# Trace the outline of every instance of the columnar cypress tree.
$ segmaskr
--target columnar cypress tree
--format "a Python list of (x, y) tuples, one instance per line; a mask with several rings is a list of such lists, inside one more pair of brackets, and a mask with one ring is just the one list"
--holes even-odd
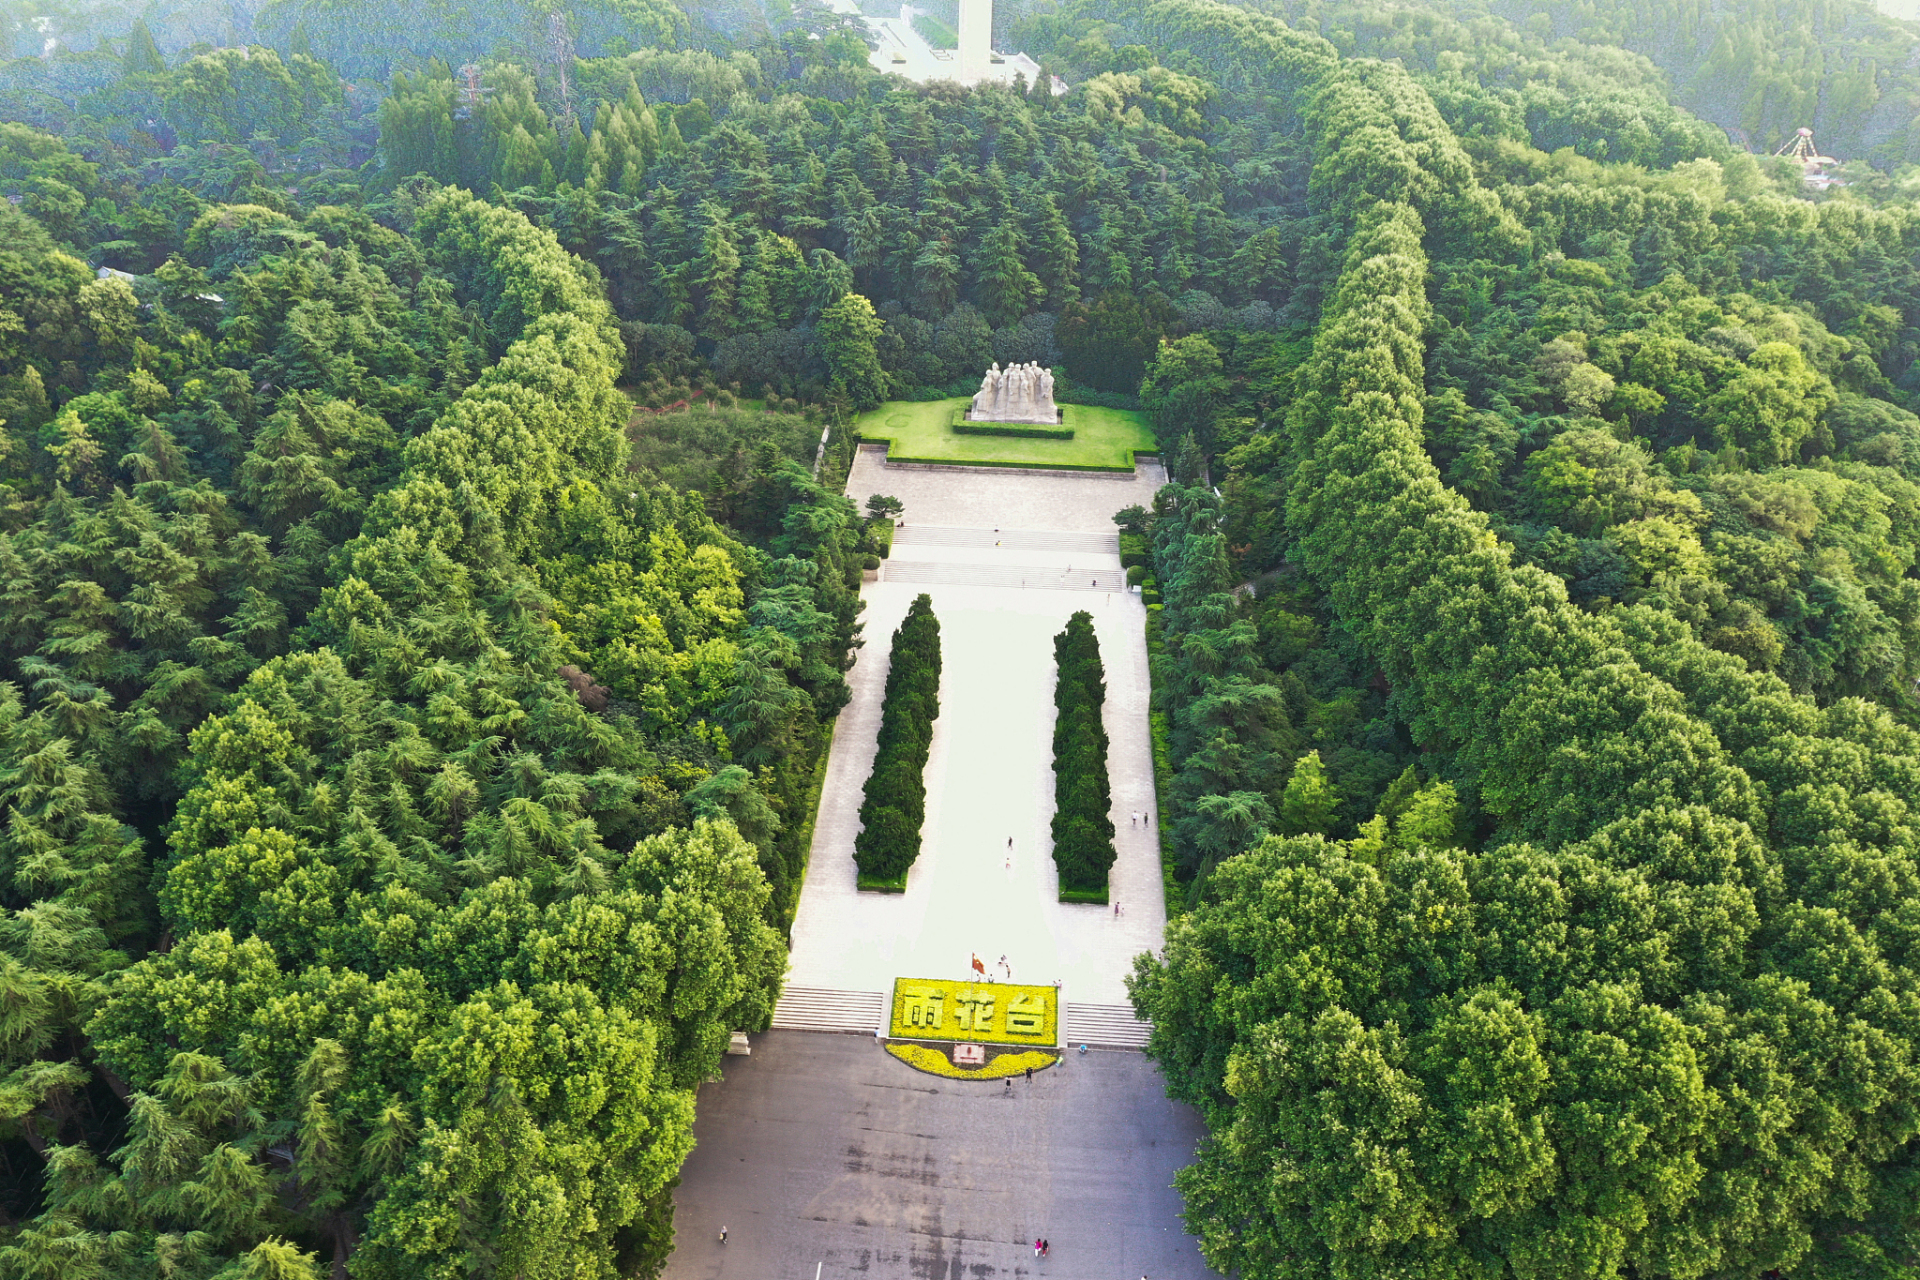
[(877, 754), (865, 790), (861, 814), (863, 830), (856, 840), (855, 859), (863, 882), (900, 880), (917, 856), (925, 810), (924, 770), (930, 749), (932, 727), (938, 713), (938, 690), (941, 666), (939, 628), (928, 594), (918, 595), (893, 637)]
[(1107, 760), (1108, 738), (1101, 723), (1105, 692), (1103, 667), (1089, 612), (1076, 612), (1054, 642), (1058, 674), (1054, 701), (1058, 712), (1053, 741), (1057, 807), (1052, 822), (1053, 851), (1063, 891), (1096, 892), (1104, 890), (1115, 856)]

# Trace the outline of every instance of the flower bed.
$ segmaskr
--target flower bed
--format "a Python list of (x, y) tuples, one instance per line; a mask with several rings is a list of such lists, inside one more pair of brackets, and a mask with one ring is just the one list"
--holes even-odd
[(952, 1079), (994, 1079), (1023, 1075), (1029, 1068), (1038, 1072), (1059, 1062), (1059, 1053), (1032, 1049), (1003, 1052), (992, 1057), (981, 1067), (966, 1067), (957, 1065), (952, 1061), (948, 1051), (939, 1046), (915, 1043), (889, 1043), (886, 1047), (889, 1053), (917, 1070)]
[(895, 981), (889, 1033), (892, 1038), (942, 1042), (952, 1040), (1050, 1048), (1058, 1043), (1058, 992), (1055, 987), (979, 981), (899, 978)]

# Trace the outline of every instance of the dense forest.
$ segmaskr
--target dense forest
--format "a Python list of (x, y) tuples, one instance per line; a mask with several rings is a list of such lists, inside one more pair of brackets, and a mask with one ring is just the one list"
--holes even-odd
[(735, 1029), (765, 1026), (781, 975), (827, 726), (844, 701), (867, 527), (831, 481), (845, 450), (815, 462), (819, 426), (792, 404), (723, 411), (719, 392), (671, 362), (648, 371), (703, 405), (631, 442), (630, 347), (598, 273), (517, 212), (423, 177), (385, 197), (351, 173), (264, 158), (233, 140), (334, 159), (358, 126), (338, 76), (312, 57), (255, 49), (167, 62), (150, 40), (125, 51), (117, 92), (163, 104), (172, 138), (112, 134), (121, 116), (89, 104), (71, 137), (0, 123), (8, 201), (0, 206), (0, 416), (5, 418), (0, 782), (8, 815), (0, 857), (6, 1009), (1, 1274), (16, 1276), (364, 1275), (653, 1274), (672, 1245), (670, 1189), (691, 1142), (692, 1097)]
[[(1170, 1090), (1203, 1109), (1213, 1136), (1180, 1184), (1209, 1262), (1248, 1277), (1437, 1274), (1899, 1277), (1920, 1266), (1916, 804), (1920, 776), (1920, 211), (1912, 204), (1913, 30), (1859, 4), (1538, 6), (1131, 0), (1006, 5), (997, 27), (1072, 88), (914, 86), (874, 73), (857, 20), (811, 3), (456, 8), (277, 2), (259, 7), (6, 7), (0, 98), (0, 1070), (0, 1277), (653, 1275), (672, 1246), (670, 1189), (691, 1141), (692, 1098), (734, 1029), (764, 1027), (779, 986), (821, 761), (859, 631), (857, 585), (875, 533), (842, 495), (851, 409), (969, 389), (989, 360), (1056, 365), (1062, 399), (1141, 408), (1161, 435), (1173, 483), (1120, 519), (1154, 584), (1154, 684), (1172, 775), (1164, 832), (1182, 916), (1134, 980)], [(1827, 193), (1766, 153), (1803, 122), (1848, 165)]]

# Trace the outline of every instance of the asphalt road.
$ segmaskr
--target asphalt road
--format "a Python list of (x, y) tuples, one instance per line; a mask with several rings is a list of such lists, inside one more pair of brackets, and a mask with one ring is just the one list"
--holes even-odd
[[(700, 1089), (695, 1148), (676, 1194), (676, 1248), (665, 1280), (814, 1280), (859, 1276), (879, 1280), (995, 1280), (1004, 1276), (1075, 1280), (1198, 1280), (1213, 1276), (1182, 1227), (1173, 1173), (1189, 1161), (1203, 1130), (1197, 1112), (1167, 1100), (1154, 1067), (1139, 1053), (1095, 1051), (1016, 1083), (1010, 1098), (1001, 1083), (953, 1081), (913, 1071), (863, 1036), (777, 1031), (754, 1036), (752, 1057), (724, 1059), (725, 1080)], [(1039, 1261), (1031, 1247), (1036, 1235), (1050, 1239), (1051, 1255)]]

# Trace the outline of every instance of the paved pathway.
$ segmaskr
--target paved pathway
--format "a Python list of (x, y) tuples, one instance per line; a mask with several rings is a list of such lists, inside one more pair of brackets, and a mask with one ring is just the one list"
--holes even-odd
[[(1134, 955), (1160, 947), (1164, 925), (1156, 829), (1131, 825), (1129, 814), (1154, 809), (1143, 605), (1120, 585), (1113, 510), (1150, 499), (1163, 478), (1156, 464), (1133, 479), (881, 467), (875, 454), (862, 452), (847, 490), (860, 502), (876, 491), (903, 499), (908, 523), (878, 581), (864, 588), (866, 643), (850, 676), (854, 698), (839, 720), (794, 933), (790, 985), (886, 991), (898, 976), (963, 976), (974, 952), (991, 964), (1007, 955), (1016, 981), (1060, 981), (1067, 1000), (1119, 1004)], [(941, 706), (927, 772), (928, 808), (922, 851), (902, 895), (858, 893), (852, 855), (862, 791), (874, 755), (891, 633), (919, 592), (931, 593), (942, 628)], [(1059, 904), (1048, 833), (1052, 813), (1053, 637), (1080, 608), (1092, 613), (1107, 673), (1106, 722), (1118, 853), (1112, 884), (1123, 915), (1100, 906)]]
[[(1203, 1128), (1197, 1113), (1166, 1098), (1155, 1068), (1140, 1053), (1096, 1051), (1017, 1083), (1011, 1098), (1000, 1083), (951, 1081), (914, 1072), (888, 1056), (868, 1037), (777, 1030), (753, 1037), (752, 1057), (724, 1059), (724, 1082), (701, 1087), (695, 1146), (675, 1193), (677, 1245), (664, 1280), (815, 1280), (898, 1278), (915, 1280), (1199, 1280), (1212, 1276), (1181, 1223), (1173, 1174), (1190, 1160)], [(1049, 1258), (1036, 1261), (1030, 1242), (1043, 1234), (1053, 1244)]]

